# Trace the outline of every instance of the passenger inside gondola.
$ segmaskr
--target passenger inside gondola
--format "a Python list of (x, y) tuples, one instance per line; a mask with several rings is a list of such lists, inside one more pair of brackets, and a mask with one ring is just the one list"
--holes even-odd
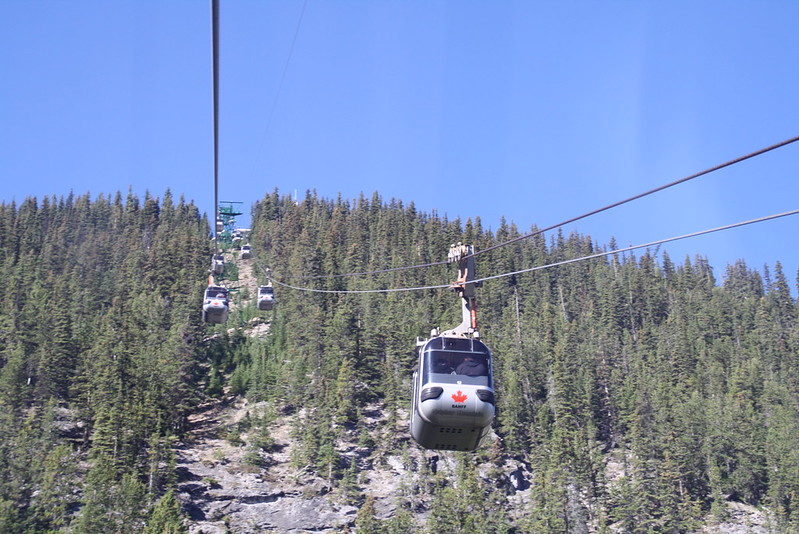
[(458, 366), (455, 371), (457, 375), (463, 375), (475, 377), (478, 376), (487, 376), (487, 368), (485, 364), (481, 357), (477, 357), (470, 355), (466, 355), (463, 360)]
[(434, 364), (434, 368), (433, 372), (440, 373), (448, 374), (452, 374), (455, 372), (453, 368), (445, 358), (439, 358)]
[(475, 352), (467, 353), (456, 351), (433, 350), (429, 352), (423, 370), (424, 375), (423, 382), (455, 383), (460, 382), (467, 384), (484, 385), (490, 386), (491, 382), (487, 358), (485, 354)]

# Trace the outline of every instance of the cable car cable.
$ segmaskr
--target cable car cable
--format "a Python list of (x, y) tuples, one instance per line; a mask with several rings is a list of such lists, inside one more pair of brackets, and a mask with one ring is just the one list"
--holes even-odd
[(219, 218), (218, 185), (219, 135), (219, 4), (218, 0), (212, 0), (212, 39), (213, 71), (213, 115), (214, 159), (214, 219), (213, 223), (214, 237), (214, 253), (219, 255), (219, 234), (217, 226), (217, 222)]
[(512, 243), (535, 236), (558, 227), (566, 225), (644, 197), (664, 190), (716, 171), (787, 145), (799, 140), (799, 135), (792, 138), (767, 147), (691, 175), (628, 198), (584, 214), (553, 226), (522, 236), (518, 237), (491, 247), (475, 252), (475, 256)]
[(569, 260), (564, 260), (556, 263), (493, 276), (482, 278), (474, 281), (475, 283), (543, 269), (596, 258), (653, 246), (675, 241), (699, 236), (752, 224), (768, 221), (783, 217), (799, 214), (799, 209), (732, 224), (673, 237), (638, 245), (622, 248)]
[(284, 65), (278, 87), (266, 125), (264, 135), (266, 137), (269, 131), (276, 108), (281, 94), (289, 64), (291, 60), (301, 25), (307, 5), (307, 0), (305, 0), (303, 4), (299, 19), (297, 23), (291, 44), (288, 56)]
[[(783, 217), (799, 214), (799, 209), (790, 211), (740, 222), (714, 228), (641, 244), (566, 260), (554, 263), (477, 279), (469, 283), (476, 283), (555, 267), (624, 252), (630, 251), (703, 235), (776, 219)], [(281, 286), (301, 291), (321, 293), (343, 294), (384, 293), (414, 291), (451, 288), (452, 284), (433, 285), (427, 286), (404, 288), (396, 288), (365, 290), (327, 290), (294, 286), (280, 281), (272, 277), (272, 281)]]
[[(536, 231), (509, 240), (475, 252), (475, 256), (539, 235), (557, 228), (586, 218), (678, 185), (763, 154), (790, 144), (799, 141), (799, 135), (775, 144), (691, 175), (608, 205)], [(286, 278), (313, 279), (323, 279), (359, 276), (400, 271), (446, 264), (447, 260), (428, 263), (370, 271), (328, 275), (293, 275)]]
[[(217, 221), (219, 217), (218, 208), (218, 185), (219, 111), (219, 9), (218, 0), (212, 0), (211, 4), (212, 42), (212, 61), (213, 95), (214, 179), (214, 218), (213, 222), (214, 252), (212, 259), (211, 273), (208, 280), (208, 285), (203, 295), (202, 319), (204, 323), (221, 324), (227, 322), (230, 304), (228, 287), (218, 285), (213, 275), (217, 274), (216, 265), (219, 248)], [(224, 271), (218, 274), (223, 275)]]

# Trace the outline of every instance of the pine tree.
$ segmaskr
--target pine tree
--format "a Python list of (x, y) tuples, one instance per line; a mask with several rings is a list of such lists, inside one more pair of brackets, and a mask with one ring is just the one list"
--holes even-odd
[(75, 496), (78, 485), (77, 474), (78, 469), (76, 456), (70, 447), (62, 444), (54, 448), (45, 459), (41, 485), (35, 497), (31, 500), (33, 521), (41, 528), (56, 531), (66, 526), (69, 521), (69, 509), (75, 505)]
[(184, 524), (179, 504), (171, 489), (156, 502), (153, 508), (142, 534), (184, 534), (189, 531)]
[(336, 416), (336, 422), (341, 425), (355, 423), (357, 414), (355, 394), (355, 386), (354, 379), (355, 375), (351, 359), (345, 356), (340, 365), (336, 385), (336, 399), (337, 403)]
[(359, 534), (378, 534), (383, 530), (375, 515), (375, 499), (373, 495), (368, 495), (364, 503), (359, 510), (356, 516), (355, 521), (356, 532)]
[(115, 474), (112, 464), (106, 459), (101, 457), (87, 474), (83, 497), (83, 504), (76, 522), (76, 530), (82, 534), (102, 534), (113, 531), (117, 524), (108, 516), (115, 511), (115, 505), (113, 497), (113, 487), (115, 483)]

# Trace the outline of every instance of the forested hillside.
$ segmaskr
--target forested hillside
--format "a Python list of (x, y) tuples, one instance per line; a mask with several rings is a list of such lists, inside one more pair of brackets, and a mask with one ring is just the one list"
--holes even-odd
[(77, 532), (141, 532), (149, 515), (151, 532), (161, 532), (157, 518), (178, 507), (172, 495), (165, 492), (175, 480), (169, 465), (171, 440), (185, 431), (187, 416), (202, 397), (196, 387), (203, 334), (200, 305), (210, 251), (208, 244), (208, 225), (194, 205), (165, 193), (163, 199), (114, 196), (26, 199), (22, 204), (0, 204), (0, 256), (3, 262), (5, 304), (0, 311), (0, 532), (48, 532), (65, 530)]
[[(397, 267), (442, 262), (451, 243), (471, 243), (478, 252), (530, 232), (505, 223), (490, 232), (477, 219), (464, 221), (416, 211), (414, 205), (378, 197), (328, 200), (310, 193), (299, 203), (273, 192), (254, 204), (252, 225), (253, 269), (263, 283), (271, 268), (277, 301), (267, 337), (245, 335), (256, 308), (242, 304), (225, 327), (203, 325), (199, 306), (210, 260), (209, 225), (192, 204), (171, 197), (53, 198), (0, 205), (0, 243), (6, 279), (6, 306), (0, 308), (0, 532), (188, 532), (187, 502), (177, 500), (173, 445), (187, 439), (189, 416), (206, 400), (234, 396), (269, 407), (260, 419), (230, 430), (229, 441), (246, 445), (248, 467), (268, 476), (275, 424), (292, 421), (291, 463), (298, 481), (323, 480), (323, 498), (361, 508), (341, 531), (408, 533), (698, 532), (704, 523), (724, 521), (731, 502), (766, 508), (773, 533), (799, 530), (799, 339), (795, 328), (796, 306), (779, 265), (761, 273), (741, 263), (714, 271), (702, 258), (673, 261), (665, 252), (615, 255), (485, 281), (478, 293), (478, 318), (483, 341), (493, 350), (498, 402), (495, 433), (476, 454), (422, 452), (410, 439), (405, 425), (417, 336), (426, 337), (433, 327), (451, 328), (460, 322), (460, 301), (450, 290), (344, 293), (329, 292), (423, 287), (451, 283), (456, 275), (448, 264), (408, 270)], [(554, 233), (517, 241), (478, 256), (477, 277), (510, 273), (614, 248), (585, 236)], [(379, 511), (366, 472), (390, 456), (401, 458), (413, 476), (395, 493), (392, 508)], [(508, 484), (508, 462), (523, 466)], [(242, 300), (256, 288), (239, 287)]]

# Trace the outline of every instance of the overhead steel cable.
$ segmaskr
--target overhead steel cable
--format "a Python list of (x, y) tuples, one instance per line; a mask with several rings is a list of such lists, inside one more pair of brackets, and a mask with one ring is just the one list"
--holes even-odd
[(325, 279), (340, 278), (360, 276), (375, 274), (379, 274), (398, 271), (421, 268), (447, 264), (447, 261), (437, 261), (435, 262), (399, 267), (380, 270), (359, 272), (346, 273), (329, 275), (291, 275), (286, 278), (309, 279)]
[[(554, 263), (477, 279), (469, 283), (478, 283), (491, 280), (555, 267), (578, 262), (631, 251), (643, 248), (647, 248), (666, 243), (731, 229), (743, 226), (767, 221), (783, 217), (799, 214), (799, 209), (767, 216), (700, 231), (641, 244), (597, 253), (576, 258), (564, 260)], [(401, 292), (451, 288), (453, 284), (445, 284), (416, 287), (361, 290), (328, 290), (295, 286), (279, 281), (272, 276), (271, 280), (278, 285), (295, 290), (321, 293), (344, 294)]]
[(799, 209), (741, 222), (673, 237), (638, 245), (626, 247), (605, 252), (598, 253), (574, 259), (564, 260), (556, 263), (535, 267), (514, 272), (505, 273), (483, 278), (474, 282), (480, 282), (519, 274), (563, 265), (567, 264), (630, 251), (654, 246), (679, 240), (696, 237), (720, 231), (727, 230), (743, 226), (767, 221), (783, 217), (799, 214)]
[(592, 211), (557, 224), (510, 240), (481, 250), (474, 253), (475, 256), (543, 233), (554, 229), (600, 213), (633, 201), (711, 173), (718, 170), (722, 169), (795, 142), (799, 140), (799, 135), (790, 139), (775, 144), (710, 168), (639, 194)]
[[(282, 92), (285, 82), (288, 70), (293, 54), (307, 6), (308, 0), (304, 0), (301, 11), (295, 27), (288, 54), (282, 70), (277, 89), (269, 113), (260, 143), (258, 154), (262, 157), (265, 152), (264, 147), (270, 131), (273, 120)], [(259, 168), (259, 161), (255, 161), (256, 168)]]
[(305, 0), (298, 20), (290, 47), (288, 56), (284, 65), (278, 87), (267, 122), (265, 130), (265, 136), (268, 134), (276, 108), (281, 94), (289, 64), (291, 60), (306, 8), (307, 4), (307, 0)]
[(218, 185), (219, 135), (219, 5), (218, 0), (212, 0), (212, 33), (213, 77), (213, 125), (214, 147), (214, 219), (213, 223), (214, 241), (214, 255), (219, 254), (219, 234), (217, 226), (217, 222), (219, 218)]
[[(586, 218), (678, 185), (763, 154), (790, 144), (799, 141), (799, 136), (791, 138), (707, 169), (614, 203), (605, 206), (550, 226), (509, 240), (475, 252), (475, 256), (515, 243), (522, 240), (531, 238), (549, 231)], [(287, 278), (308, 279), (327, 279), (370, 275), (442, 265), (448, 263), (446, 260), (434, 262), (379, 270), (327, 275), (294, 275)]]

